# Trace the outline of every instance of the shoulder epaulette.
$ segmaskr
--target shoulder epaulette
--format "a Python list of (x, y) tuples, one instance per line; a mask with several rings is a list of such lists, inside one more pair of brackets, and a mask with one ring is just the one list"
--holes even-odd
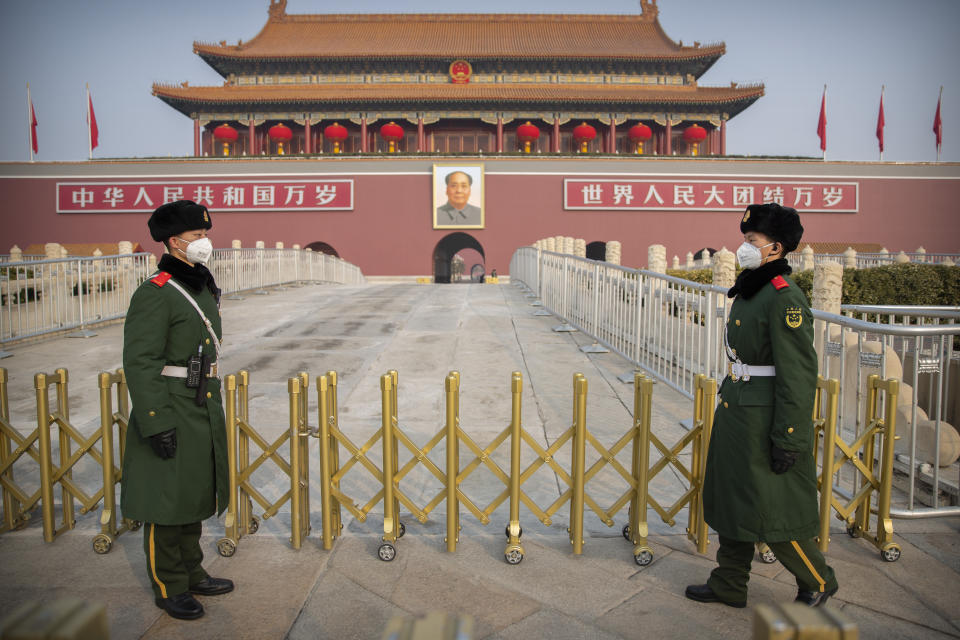
[(154, 277), (150, 279), (150, 283), (151, 282), (159, 287), (163, 287), (170, 279), (172, 276), (170, 273), (161, 271)]
[(776, 290), (780, 290), (789, 287), (789, 283), (780, 275), (777, 275), (770, 281)]

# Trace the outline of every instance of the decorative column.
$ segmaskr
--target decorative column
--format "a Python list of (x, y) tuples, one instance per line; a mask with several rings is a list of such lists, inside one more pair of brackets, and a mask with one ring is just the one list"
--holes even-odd
[(609, 143), (608, 151), (610, 154), (614, 154), (617, 152), (616, 147), (616, 122), (615, 118), (613, 114), (611, 114), (611, 120), (609, 128), (609, 138), (608, 145)]
[(648, 260), (647, 269), (654, 272), (663, 274), (666, 270), (667, 261), (666, 260), (666, 248), (662, 245), (657, 244), (648, 246)]
[(552, 150), (555, 154), (560, 152), (560, 133), (559, 116), (555, 115), (553, 125), (553, 139)]
[(200, 131), (200, 124), (199, 119), (194, 119), (194, 156), (199, 157), (201, 154)]
[(251, 156), (257, 155), (258, 153), (256, 142), (256, 130), (254, 122), (254, 118), (249, 120), (249, 152)]
[(726, 156), (726, 120), (722, 120), (720, 127), (720, 155)]
[(361, 153), (365, 153), (368, 152), (368, 148), (367, 121), (366, 115), (361, 117)]
[(305, 121), (305, 139), (304, 154), (312, 154), (311, 126), (310, 119), (310, 114), (306, 114)]
[(724, 287), (728, 289), (734, 285), (736, 278), (735, 258), (733, 253), (732, 253), (724, 247), (715, 254), (712, 269), (714, 285)]
[(496, 137), (497, 153), (503, 153), (503, 122), (502, 115), (498, 113), (497, 122), (497, 132)]
[(668, 156), (672, 155), (672, 124), (669, 115), (666, 120), (665, 131), (664, 154)]
[(424, 152), (426, 149), (425, 145), (424, 132), (424, 127), (422, 114), (418, 114), (417, 133), (417, 150), (420, 152)]
[(818, 264), (814, 268), (814, 275), (811, 296), (811, 305), (814, 309), (818, 309), (829, 313), (840, 314), (841, 309), (843, 267), (840, 263), (830, 261)]

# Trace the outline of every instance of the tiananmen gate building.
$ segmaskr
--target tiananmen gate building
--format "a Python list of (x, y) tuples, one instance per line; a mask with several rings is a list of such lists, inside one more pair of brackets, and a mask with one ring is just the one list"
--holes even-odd
[(698, 79), (726, 52), (723, 44), (685, 46), (670, 39), (659, 24), (656, 0), (643, 0), (639, 15), (498, 14), (345, 14), (287, 15), (286, 0), (271, 0), (268, 22), (252, 40), (235, 44), (194, 43), (194, 51), (225, 79), (223, 86), (153, 85), (155, 95), (194, 121), (194, 156), (275, 154), (429, 152), (454, 153), (638, 153), (648, 155), (725, 155), (726, 122), (763, 95), (763, 85), (699, 86)]
[(657, 13), (672, 9), (670, 0), (642, 0), (635, 15), (429, 14), (287, 14), (285, 0), (269, 0), (265, 26), (249, 41), (192, 44), (195, 52), (224, 78), (222, 86), (153, 85), (157, 110), (177, 109), (195, 138), (180, 158), (122, 158), (75, 162), (0, 163), (1, 252), (52, 242), (69, 244), (129, 241), (159, 252), (147, 233), (146, 219), (159, 204), (187, 197), (207, 206), (212, 213), (214, 246), (297, 245), (338, 255), (371, 276), (432, 276), (436, 282), (450, 279), (452, 259), (461, 251), (489, 272), (505, 274), (515, 249), (557, 235), (584, 240), (594, 258), (605, 259), (604, 242), (619, 241), (624, 266), (645, 267), (649, 245), (665, 245), (669, 262), (704, 248), (734, 248), (743, 241), (736, 226), (746, 204), (774, 201), (800, 210), (806, 242), (848, 246), (880, 246), (892, 251), (960, 252), (960, 166), (956, 163), (826, 162), (819, 158), (728, 157), (727, 122), (748, 107), (763, 108), (763, 85), (708, 86), (700, 80), (725, 53), (725, 45), (675, 42), (660, 26)]

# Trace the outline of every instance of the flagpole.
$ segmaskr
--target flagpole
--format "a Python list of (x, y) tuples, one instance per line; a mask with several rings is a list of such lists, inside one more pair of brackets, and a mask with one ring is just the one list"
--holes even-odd
[(27, 92), (27, 104), (28, 126), (27, 130), (28, 132), (28, 145), (30, 157), (30, 162), (34, 162), (33, 145), (33, 113), (31, 96), (29, 83), (26, 84)]
[[(943, 86), (941, 85), (940, 89), (940, 93), (938, 99), (938, 114), (941, 110), (942, 106), (942, 96)], [(939, 163), (941, 160), (941, 144), (937, 143), (937, 162)], [(942, 119), (940, 127), (942, 132)]]
[[(882, 115), (883, 107), (883, 100), (885, 88), (885, 85), (882, 85), (881, 91), (880, 108)], [(882, 141), (880, 145), (879, 156), (879, 161), (882, 162), (883, 160), (883, 144)], [(878, 127), (881, 132), (882, 137), (882, 127)], [(884, 124), (885, 127), (885, 121)]]
[(92, 161), (92, 136), (91, 123), (90, 110), (91, 100), (89, 88), (89, 84), (86, 83), (87, 111), (88, 144), (88, 159)]
[[(825, 83), (824, 87), (822, 101), (823, 112), (825, 113), (826, 106), (825, 105), (825, 101), (827, 86)], [(826, 149), (824, 144), (823, 155), (822, 160), (826, 162)]]

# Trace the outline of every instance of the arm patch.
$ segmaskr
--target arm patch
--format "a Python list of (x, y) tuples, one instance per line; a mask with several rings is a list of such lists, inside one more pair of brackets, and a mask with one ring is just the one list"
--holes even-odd
[(779, 274), (770, 281), (776, 290), (781, 290), (789, 287), (789, 283)]
[(150, 279), (150, 283), (151, 282), (159, 287), (163, 287), (169, 280), (172, 276), (170, 273), (161, 271), (154, 277)]

